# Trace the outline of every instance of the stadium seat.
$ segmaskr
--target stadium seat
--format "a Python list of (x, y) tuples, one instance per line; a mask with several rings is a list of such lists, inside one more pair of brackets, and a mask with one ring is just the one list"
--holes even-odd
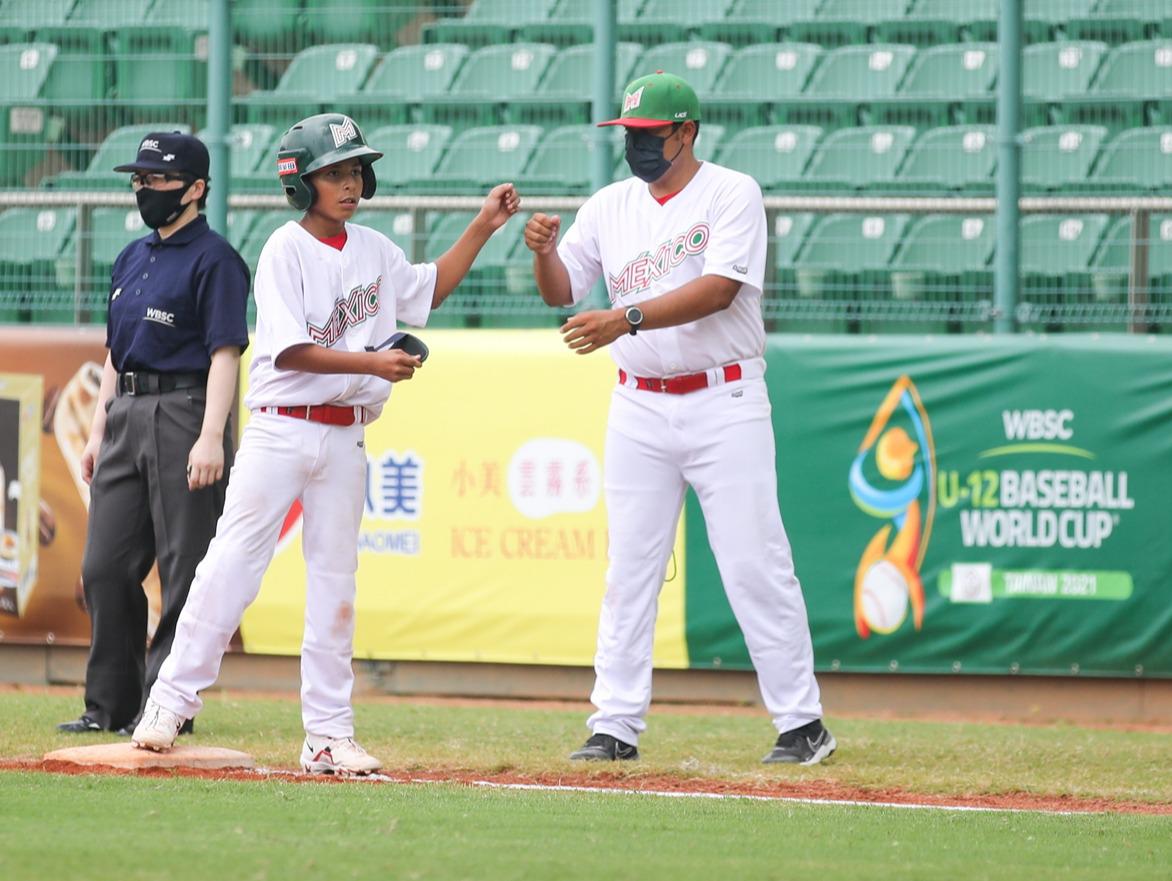
[(801, 178), (778, 184), (787, 190), (846, 191), (857, 189), (889, 187), (897, 170), (904, 160), (915, 137), (915, 130), (910, 127), (893, 127), (873, 126), (838, 130), (825, 137)]
[[(453, 300), (442, 310), (432, 313), (427, 326), (463, 326), (469, 323), (469, 316), (475, 316), (475, 324), (481, 324), (480, 313), (504, 311), (501, 307), (515, 299), (505, 293), (505, 274), (510, 264), (529, 263), (528, 253), (515, 255), (515, 249), (523, 234), (523, 224), (510, 223), (497, 230), (481, 250), (474, 265), (460, 286)], [(434, 261), (450, 248), (474, 216), (474, 212), (454, 212), (444, 214), (430, 231), (426, 240), (425, 259)]]
[(789, 26), (787, 38), (833, 47), (865, 43), (872, 37), (877, 26), (882, 22), (902, 19), (909, 4), (909, 0), (824, 0), (812, 18), (795, 22)]
[[(990, 265), (994, 253), (996, 224), (993, 216), (940, 215), (923, 217), (911, 225), (890, 265), (890, 278), (892, 298), (895, 304), (906, 305), (903, 309), (897, 307), (882, 329), (951, 332), (967, 329), (984, 320), (992, 294), (992, 271)], [(907, 313), (904, 319), (897, 317), (902, 310)]]
[(991, 193), (994, 183), (993, 175), (997, 157), (995, 126), (953, 126), (928, 130), (916, 141), (891, 187), (903, 191), (924, 191), (961, 190)]
[(256, 91), (239, 99), (249, 122), (270, 123), (283, 129), (297, 119), (333, 108), (336, 102), (355, 94), (365, 81), (378, 55), (378, 49), (372, 44), (336, 44), (310, 47), (297, 54), (273, 91)]
[(119, 27), (113, 35), (112, 42), (115, 60), (114, 95), (122, 100), (133, 102), (138, 110), (145, 106), (173, 107), (178, 103), (205, 99), (207, 88), (207, 34), (211, 8), (210, 0), (185, 0), (181, 3), (155, 3), (149, 10), (144, 20)]
[(704, 118), (737, 129), (766, 124), (771, 116), (771, 104), (800, 95), (823, 54), (821, 48), (812, 44), (768, 44), (749, 46), (736, 52), (725, 65), (710, 94), (701, 97)]
[(703, 39), (724, 42), (737, 48), (760, 43), (781, 42), (793, 22), (811, 18), (822, 0), (789, 0), (782, 2), (775, 0), (735, 0), (728, 14), (721, 17), (715, 15), (701, 24), (697, 31), (699, 37)]
[(83, 172), (71, 171), (63, 172), (48, 180), (45, 185), (58, 189), (82, 189), (87, 190), (106, 189), (124, 191), (129, 189), (129, 178), (127, 174), (114, 172), (113, 167), (135, 160), (139, 144), (148, 133), (158, 131), (175, 131), (190, 134), (191, 128), (183, 124), (160, 122), (120, 127), (107, 135)]
[(433, 97), (446, 94), (470, 51), (467, 47), (459, 44), (431, 44), (399, 47), (385, 55), (375, 68), (359, 94), (347, 97), (342, 103), (349, 114), (365, 125), (411, 122), (411, 106), (420, 104)]
[(449, 42), (462, 43), (471, 47), (498, 46), (512, 42), (513, 36), (523, 23), (540, 21), (549, 19), (556, 0), (473, 0), (465, 15), (460, 18), (444, 19), (423, 27), (423, 40), (427, 43)]
[(1083, 96), (1089, 91), (1091, 82), (1107, 50), (1106, 44), (1090, 41), (1041, 42), (1027, 47), (1023, 51), (1023, 123), (1030, 125), (1046, 125), (1062, 122), (1061, 102), (1072, 96)]
[(876, 99), (886, 99), (894, 96), (916, 53), (915, 47), (892, 44), (876, 44), (861, 46), (847, 46), (828, 53), (815, 71), (802, 97), (788, 102), (774, 109), (781, 122), (816, 124), (829, 129), (855, 125), (861, 120), (859, 106)]
[(1095, 190), (1125, 193), (1148, 190), (1169, 191), (1172, 187), (1172, 125), (1128, 130), (1119, 135), (1105, 147), (1088, 183)]
[(387, 50), (397, 44), (397, 31), (416, 17), (421, 5), (417, 0), (307, 0), (303, 15), (306, 23), (307, 37), (311, 44), (373, 43)]
[[(426, 239), (425, 234), (416, 235), (416, 220), (412, 211), (384, 211), (366, 210), (355, 221), (360, 224), (379, 231), (400, 248), (410, 262), (416, 262), (414, 258), (416, 238)], [(420, 254), (420, 260), (424, 259)]]
[(540, 126), (513, 126), (502, 125), (468, 129), (453, 140), (434, 173), (426, 180), (413, 182), (412, 189), (418, 191), (480, 190), (504, 181), (513, 181), (519, 179), (544, 131)]
[(0, 6), (0, 43), (19, 43), (31, 41), (36, 31), (63, 25), (76, 0), (5, 0)]
[[(702, 122), (698, 138), (694, 144), (694, 156), (702, 161), (714, 161), (724, 142), (727, 131), (725, 127), (716, 123)], [(629, 171), (624, 158), (620, 159), (623, 176), (627, 176)]]
[(994, 99), (993, 88), (998, 66), (997, 46), (992, 43), (967, 43), (920, 50), (894, 96), (872, 106), (872, 117), (877, 122), (885, 124), (914, 125), (920, 128), (945, 125), (961, 120), (961, 107), (970, 108), (982, 104), (988, 107), (987, 121), (992, 122)]
[[(1099, 303), (1127, 303), (1129, 296), (1132, 256), (1133, 221), (1131, 217), (1121, 217), (1113, 224), (1105, 235), (1098, 252), (1092, 262), (1090, 273), (1094, 300)], [(1149, 219), (1149, 230), (1147, 246), (1147, 297), (1150, 302), (1166, 304), (1172, 294), (1172, 214), (1152, 214)]]
[[(90, 270), (82, 286), (95, 298), (109, 293), (113, 265), (117, 257), (129, 243), (150, 233), (150, 229), (146, 228), (136, 207), (120, 208), (94, 208), (90, 216), (89, 228), (86, 234), (89, 241), (90, 257)], [(56, 277), (62, 288), (73, 289), (76, 278), (76, 256), (80, 230), (76, 229), (66, 242), (58, 258)]]
[(1168, 0), (1099, 0), (1091, 14), (1074, 18), (1067, 23), (1065, 30), (1071, 38), (1097, 40), (1113, 45), (1135, 41), (1156, 36), (1159, 32), (1161, 21), (1169, 14)]
[(632, 20), (619, 21), (617, 27), (619, 39), (636, 42), (649, 46), (662, 43), (670, 43), (688, 40), (705, 22), (722, 18), (728, 11), (734, 0), (647, 0)]
[(71, 104), (71, 113), (92, 116), (94, 109), (91, 102), (106, 98), (112, 84), (108, 74), (108, 44), (118, 28), (128, 23), (142, 23), (154, 0), (77, 0), (63, 25), (39, 27), (38, 38), (57, 44), (59, 56), (44, 90), (45, 97)]
[(1156, 111), (1172, 112), (1172, 38), (1139, 42), (1120, 46), (1108, 53), (1088, 95), (1082, 100), (1068, 99), (1068, 110), (1071, 120), (1105, 125), (1113, 130), (1144, 125), (1155, 120)]
[(448, 95), (431, 99), (420, 106), (421, 121), (432, 123), (449, 124), (458, 129), (497, 123), (503, 115), (503, 106), (516, 97), (533, 94), (558, 50), (550, 44), (513, 43), (508, 45), (489, 46), (476, 50), (467, 59), (457, 75)]
[(367, 133), (367, 143), (384, 154), (384, 158), (374, 167), (382, 193), (406, 186), (413, 181), (426, 181), (434, 171), (452, 135), (452, 129), (448, 126), (420, 124), (384, 126)]
[(302, 16), (302, 0), (232, 0), (232, 26), (235, 38), (250, 48), (264, 52), (299, 50), (304, 42), (304, 20)]
[[(514, 96), (505, 109), (506, 122), (543, 125), (547, 127), (577, 123), (588, 123), (591, 118), (591, 89), (588, 84), (593, 83), (595, 45), (589, 44), (562, 49), (553, 59), (533, 94)], [(615, 59), (613, 63), (616, 107), (622, 89), (631, 78), (634, 67), (643, 51), (640, 45), (632, 43), (618, 43), (615, 48)]]
[(719, 163), (753, 177), (764, 191), (785, 189), (786, 183), (801, 177), (822, 135), (822, 129), (814, 126), (767, 126), (742, 130), (724, 143), (719, 156)]
[[(518, 183), (519, 188), (526, 193), (584, 193), (592, 190), (592, 176), (594, 159), (596, 128), (586, 123), (560, 127), (549, 131), (539, 144)], [(602, 130), (609, 142), (611, 154), (609, 167), (613, 167), (623, 155), (625, 137), (622, 128), (616, 127)]]
[(18, 43), (0, 47), (0, 163), (0, 186), (13, 186), (22, 184), (28, 171), (45, 158), (44, 144), (49, 133), (46, 109), (38, 100), (57, 53), (55, 45), (40, 43)]
[(58, 283), (56, 276), (57, 260), (73, 232), (76, 220), (76, 209), (14, 208), (0, 214), (0, 320), (30, 320), (36, 322), (73, 323), (74, 317), (74, 292)]
[(226, 236), (231, 245), (238, 251), (242, 248), (260, 212), (254, 209), (237, 209), (229, 211), (226, 219), (227, 223), (227, 232)]
[(1000, 0), (913, 0), (910, 11), (904, 16), (878, 23), (875, 30), (877, 38), (885, 42), (905, 43), (923, 46), (946, 44), (967, 40), (996, 41)]
[[(280, 193), (280, 188), (276, 174), (275, 159), (277, 146), (276, 142), (280, 133), (274, 126), (262, 124), (238, 124), (231, 127), (229, 134), (229, 171), (232, 189), (237, 192), (242, 191)], [(207, 143), (207, 130), (196, 133), (199, 138)]]
[(698, 95), (712, 92), (715, 84), (724, 66), (732, 54), (732, 47), (722, 43), (701, 41), (692, 41), (661, 44), (649, 49), (637, 66), (632, 75), (636, 77), (662, 70), (681, 77), (687, 81)]
[(1021, 176), (1023, 188), (1029, 190), (1077, 191), (1086, 187), (1086, 182), (1101, 146), (1107, 135), (1106, 128), (1099, 126), (1070, 126), (1033, 127), (1022, 132)]
[(1085, 306), (1091, 295), (1090, 266), (1109, 221), (1106, 214), (1028, 216), (1021, 221), (1020, 286), (1018, 321), (1023, 328), (1042, 329), (1057, 329), (1073, 321), (1086, 320)]
[(1030, 43), (1046, 41), (1065, 37), (1065, 25), (1072, 19), (1087, 16), (1100, 0), (1029, 0), (1023, 4), (1023, 26), (1025, 39)]
[[(519, 38), (525, 41), (554, 44), (560, 47), (593, 42), (594, 11), (591, 4), (584, 3), (580, 0), (557, 0), (547, 19), (527, 22), (519, 29)], [(632, 22), (645, 0), (618, 0), (616, 18), (619, 23)]]
[(784, 212), (773, 215), (771, 245), (777, 276), (777, 283), (784, 295), (792, 291), (795, 276), (793, 264), (797, 253), (805, 241), (808, 232), (816, 220), (818, 215), (810, 213), (795, 213)]

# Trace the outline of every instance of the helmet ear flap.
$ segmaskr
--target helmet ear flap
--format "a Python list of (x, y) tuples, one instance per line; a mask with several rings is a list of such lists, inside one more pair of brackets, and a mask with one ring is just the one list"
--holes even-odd
[(288, 202), (294, 209), (303, 211), (309, 209), (316, 197), (315, 189), (305, 179), (304, 167), (312, 158), (305, 148), (296, 148), (291, 150), (280, 151), (278, 158), (278, 175)]
[(364, 162), (362, 168), (362, 173), (363, 187), (361, 195), (363, 199), (370, 199), (375, 194), (377, 186), (377, 179), (371, 163)]

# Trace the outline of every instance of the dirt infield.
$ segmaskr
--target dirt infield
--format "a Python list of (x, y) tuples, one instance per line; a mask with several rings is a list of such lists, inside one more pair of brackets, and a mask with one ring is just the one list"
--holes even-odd
[(880, 789), (857, 788), (824, 781), (804, 783), (779, 782), (763, 785), (665, 775), (638, 775), (598, 773), (551, 773), (536, 775), (450, 771), (386, 771), (373, 777), (346, 779), (267, 769), (247, 770), (206, 770), (186, 768), (154, 768), (132, 771), (104, 766), (80, 766), (69, 762), (34, 760), (0, 760), (0, 771), (39, 772), (74, 776), (94, 774), (148, 778), (187, 778), (259, 782), (278, 780), (304, 784), (367, 785), (448, 783), (472, 786), (519, 786), (558, 789), (610, 790), (633, 793), (726, 796), (826, 803), (866, 804), (948, 809), (973, 809), (1067, 813), (1116, 813), (1172, 816), (1172, 804), (1136, 802), (1016, 793), (994, 795), (980, 794), (927, 794), (892, 788)]

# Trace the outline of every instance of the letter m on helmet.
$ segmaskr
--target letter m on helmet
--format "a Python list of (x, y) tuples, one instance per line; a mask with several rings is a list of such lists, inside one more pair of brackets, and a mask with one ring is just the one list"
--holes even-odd
[(355, 140), (358, 136), (358, 132), (353, 120), (346, 117), (344, 123), (340, 125), (331, 123), (329, 127), (335, 147), (338, 148), (347, 142)]

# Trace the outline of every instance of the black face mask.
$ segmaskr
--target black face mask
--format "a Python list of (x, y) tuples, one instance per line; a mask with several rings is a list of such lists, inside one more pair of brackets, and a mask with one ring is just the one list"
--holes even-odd
[(174, 222), (186, 207), (181, 202), (189, 187), (178, 188), (173, 190), (157, 190), (144, 187), (135, 193), (139, 212), (146, 226), (152, 229), (156, 229)]
[(626, 160), (633, 174), (648, 183), (652, 183), (662, 177), (671, 167), (672, 162), (678, 157), (683, 147), (682, 143), (671, 161), (664, 157), (664, 148), (667, 138), (653, 135), (639, 129), (628, 129), (626, 135)]

